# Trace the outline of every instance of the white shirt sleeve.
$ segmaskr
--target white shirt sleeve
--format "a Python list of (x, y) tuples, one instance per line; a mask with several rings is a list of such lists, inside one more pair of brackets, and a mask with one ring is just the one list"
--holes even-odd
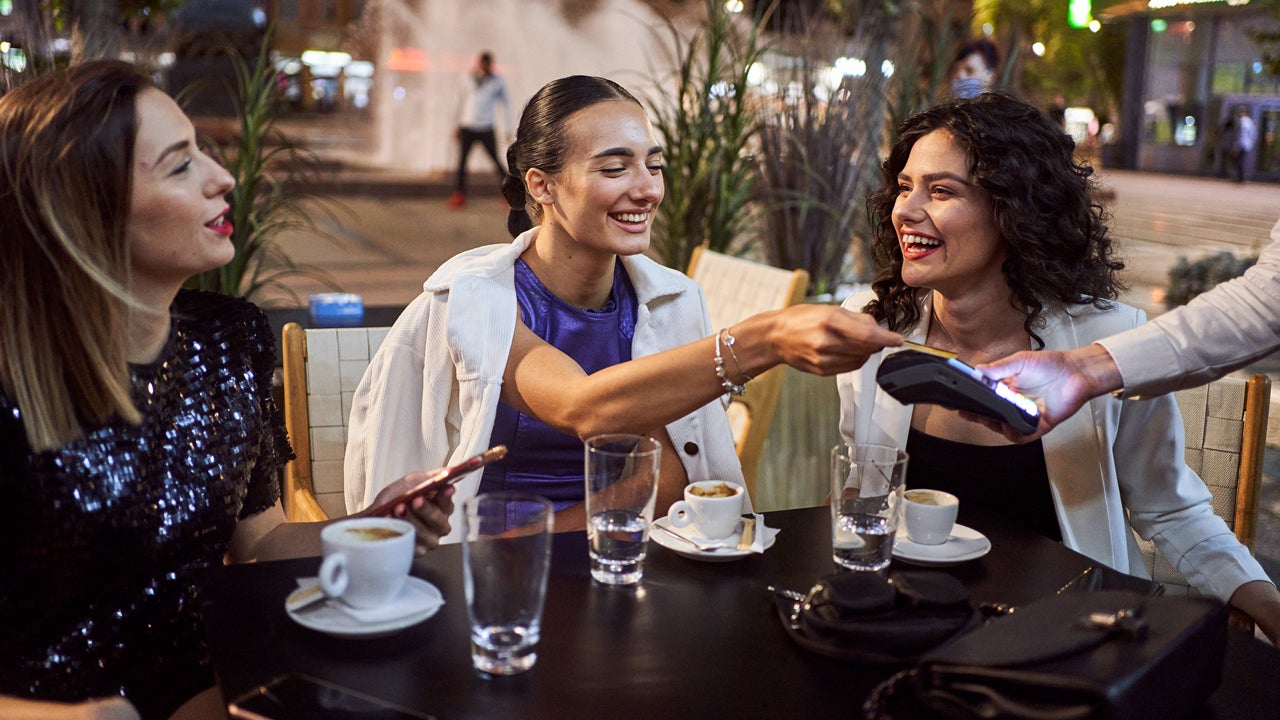
[(1280, 225), (1280, 221), (1271, 230), (1271, 242), (1262, 252), (1258, 262), (1241, 277), (1229, 281), (1140, 327), (1099, 341), (1115, 360), (1124, 382), (1123, 397), (1150, 396), (1207, 383), (1269, 354), (1280, 347)]

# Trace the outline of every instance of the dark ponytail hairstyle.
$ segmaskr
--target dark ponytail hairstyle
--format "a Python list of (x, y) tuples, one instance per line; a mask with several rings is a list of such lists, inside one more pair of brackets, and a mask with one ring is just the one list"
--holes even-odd
[(579, 111), (605, 101), (623, 99), (641, 105), (633, 95), (613, 81), (600, 77), (576, 75), (554, 80), (543, 86), (529, 101), (523, 109), (515, 141), (507, 150), (508, 174), (502, 182), (502, 194), (511, 208), (507, 224), (513, 238), (528, 229), (542, 216), (542, 206), (529, 202), (523, 177), (529, 169), (535, 168), (552, 175), (563, 169), (570, 141), (565, 126), (568, 118)]

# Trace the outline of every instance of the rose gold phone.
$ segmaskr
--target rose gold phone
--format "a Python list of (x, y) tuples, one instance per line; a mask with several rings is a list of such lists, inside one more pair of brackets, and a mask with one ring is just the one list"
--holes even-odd
[(443, 468), (413, 488), (391, 501), (386, 502), (359, 513), (360, 516), (389, 516), (396, 506), (409, 503), (414, 499), (457, 482), (467, 475), (490, 463), (505, 457), (508, 449), (503, 444), (491, 448), (482, 453), (454, 465)]

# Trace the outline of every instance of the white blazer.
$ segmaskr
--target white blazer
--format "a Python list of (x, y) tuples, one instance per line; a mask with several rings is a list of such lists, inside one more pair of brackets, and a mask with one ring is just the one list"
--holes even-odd
[[(539, 228), (533, 228), (506, 245), (491, 245), (464, 252), (447, 261), (424, 284), (424, 292), (399, 316), (359, 383), (352, 402), (344, 467), (346, 504), (349, 512), (367, 507), (382, 488), (411, 471), (428, 469), (461, 461), (487, 448), (496, 418), (503, 376), (518, 313), (514, 284), (514, 262), (533, 242)], [(632, 352), (635, 359), (712, 335), (703, 292), (691, 279), (639, 255), (620, 258), (636, 290), (638, 305)], [(714, 401), (666, 426), (691, 482), (710, 479), (744, 482), (724, 406)], [(477, 472), (458, 483), (452, 529), (444, 543), (461, 540), (461, 500), (477, 493), (482, 473)]]
[[(1184, 432), (1178, 407), (1170, 394), (1140, 401), (1124, 401), (1108, 396), (1096, 398), (1041, 439), (1053, 498), (1064, 545), (1124, 573), (1150, 577), (1130, 528), (1146, 539), (1153, 539), (1161, 552), (1198, 590), (1226, 601), (1240, 584), (1253, 580), (1269, 580), (1261, 567), (1210, 506), (1211, 495), (1201, 479), (1184, 462)], [(882, 355), (877, 353), (860, 370), (838, 376), (837, 383), (841, 398), (841, 433), (846, 441), (878, 442), (905, 448), (913, 410), (895, 401), (874, 382)], [(1068, 350), (1145, 322), (1143, 311), (1117, 302), (1108, 312), (1088, 306), (1073, 307), (1071, 311), (1046, 311), (1047, 327), (1038, 332), (1049, 350)], [(902, 334), (908, 341), (925, 342), (932, 297), (926, 299), (920, 323)], [(843, 306), (858, 312), (874, 295), (869, 291), (851, 296)]]

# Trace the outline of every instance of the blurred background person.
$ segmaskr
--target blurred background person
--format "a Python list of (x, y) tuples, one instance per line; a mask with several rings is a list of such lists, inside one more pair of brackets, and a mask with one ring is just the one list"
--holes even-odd
[(948, 74), (950, 97), (959, 98), (970, 98), (994, 88), (1000, 67), (1001, 57), (999, 50), (993, 42), (984, 37), (967, 42), (958, 48), (949, 67)]
[(1230, 170), (1234, 179), (1238, 183), (1244, 182), (1250, 175), (1249, 168), (1254, 148), (1257, 142), (1257, 129), (1248, 106), (1241, 105), (1236, 108), (1234, 122), (1230, 134), (1232, 142), (1228, 155)]
[(499, 184), (506, 175), (506, 170), (498, 155), (495, 125), (500, 106), (504, 131), (510, 133), (512, 126), (510, 106), (505, 80), (494, 72), (492, 53), (485, 51), (479, 55), (475, 68), (464, 76), (460, 91), (455, 138), (458, 143), (459, 157), (454, 191), (448, 202), (450, 208), (460, 208), (466, 205), (466, 172), (468, 156), (473, 145), (479, 142), (495, 165)]

